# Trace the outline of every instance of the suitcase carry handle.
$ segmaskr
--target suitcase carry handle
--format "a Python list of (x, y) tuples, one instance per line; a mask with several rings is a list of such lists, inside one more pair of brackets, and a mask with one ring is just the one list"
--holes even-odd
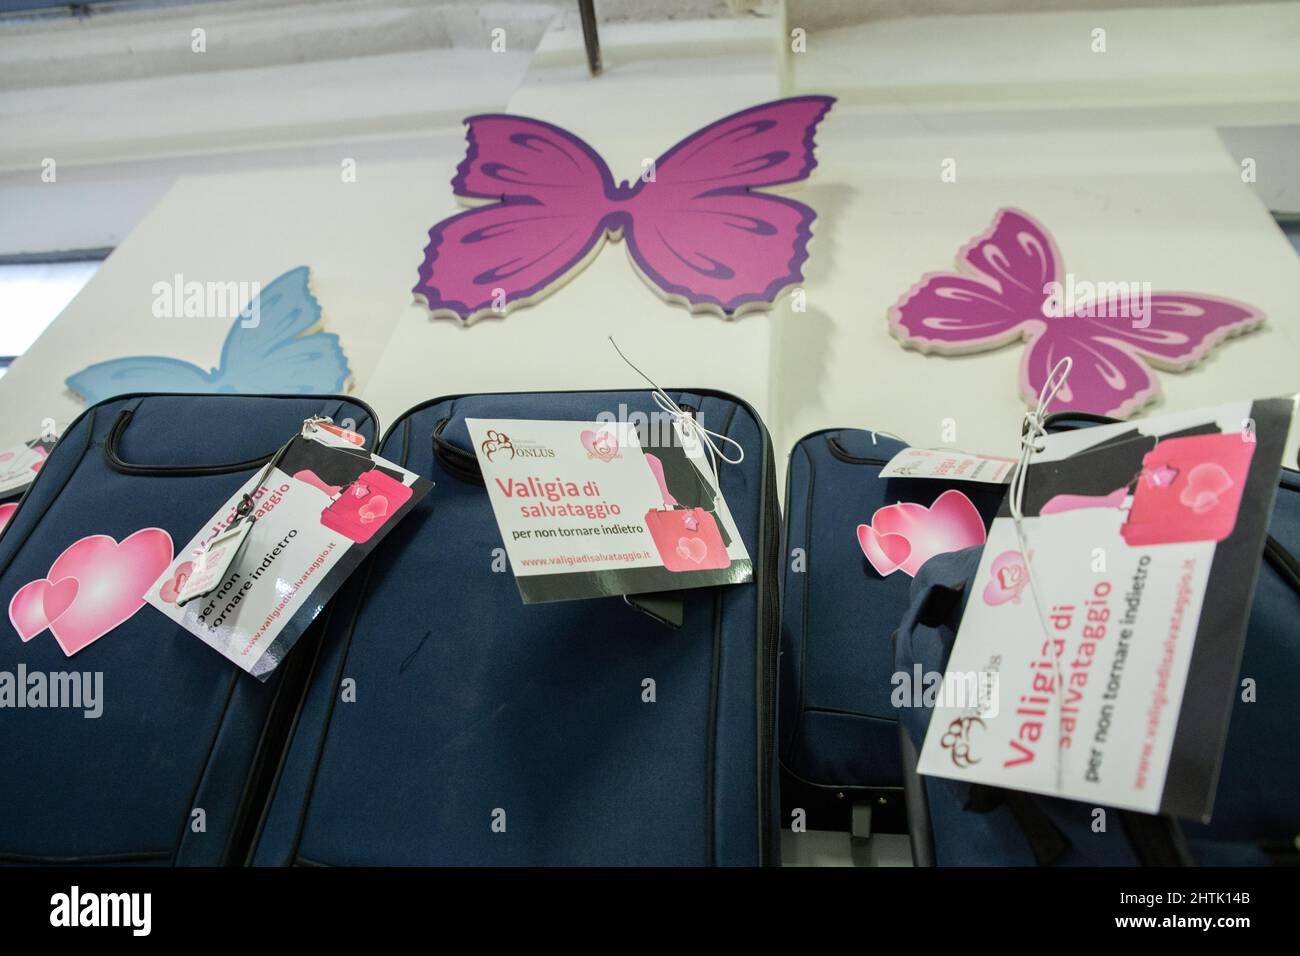
[(110, 467), (125, 474), (148, 475), (202, 476), (247, 471), (263, 466), (274, 457), (275, 452), (255, 459), (232, 463), (184, 466), (144, 465), (128, 462), (121, 458), (119, 451), (121, 439), (134, 414), (131, 409), (122, 410), (115, 421), (104, 447), (105, 458)]
[[(224, 463), (205, 463), (193, 465), (175, 465), (145, 464), (129, 461), (123, 458), (120, 451), (122, 440), (136, 410), (144, 399), (139, 398), (129, 406), (121, 410), (114, 422), (104, 446), (105, 461), (113, 470), (130, 475), (197, 477), (243, 472), (263, 467), (275, 457), (280, 448), (272, 449), (268, 454), (251, 459)], [(345, 403), (336, 399), (333, 408), (326, 408), (322, 413), (326, 418), (325, 412), (337, 413)], [(189, 397), (205, 397), (197, 394)]]
[(467, 452), (443, 438), (442, 434), (451, 419), (443, 418), (436, 423), (432, 435), (432, 442), (434, 458), (452, 476), (467, 483), (485, 486), (485, 482), (476, 456), (471, 452)]

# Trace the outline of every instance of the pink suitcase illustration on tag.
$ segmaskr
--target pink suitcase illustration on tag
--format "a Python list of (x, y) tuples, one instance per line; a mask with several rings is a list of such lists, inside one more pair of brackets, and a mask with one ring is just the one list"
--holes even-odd
[(1183, 436), (1162, 441), (1144, 456), (1142, 471), (1138, 478), (1128, 516), (1120, 531), (1129, 546), (1199, 541), (1221, 541), (1233, 532), (1255, 445), (1240, 433)]
[[(342, 491), (321, 513), (321, 524), (357, 543), (365, 543), (382, 527), (386, 520), (411, 498), (412, 492), (406, 485), (381, 471), (372, 469), (362, 474)], [(318, 478), (313, 482), (301, 472), (293, 477), (306, 481), (327, 492), (335, 486), (324, 485)]]
[(724, 569), (730, 566), (730, 559), (713, 515), (701, 508), (683, 509), (669, 491), (664, 475), (662, 463), (653, 454), (645, 454), (645, 458), (659, 485), (664, 504), (663, 510), (652, 509), (646, 513), (645, 520), (665, 568), (670, 571), (681, 572), (709, 569)]

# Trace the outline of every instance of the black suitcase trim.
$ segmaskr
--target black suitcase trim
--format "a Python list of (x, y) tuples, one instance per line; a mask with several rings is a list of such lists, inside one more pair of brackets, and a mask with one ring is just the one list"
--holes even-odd
[[(122, 409), (115, 421), (105, 443), (104, 450), (105, 460), (113, 470), (130, 475), (191, 477), (208, 476), (239, 472), (265, 466), (275, 455), (278, 449), (271, 449), (267, 455), (245, 461), (187, 466), (144, 465), (125, 461), (119, 455), (120, 442), (133, 416), (134, 409)], [(105, 401), (114, 403), (135, 398), (199, 397), (207, 399), (221, 397), (245, 399), (252, 397), (297, 400), (321, 399), (322, 403), (334, 402), (340, 405), (345, 401), (362, 407), (379, 432), (379, 420), (369, 405), (362, 401), (344, 396), (322, 395), (253, 395), (241, 393), (136, 393), (129, 395), (115, 396)]]

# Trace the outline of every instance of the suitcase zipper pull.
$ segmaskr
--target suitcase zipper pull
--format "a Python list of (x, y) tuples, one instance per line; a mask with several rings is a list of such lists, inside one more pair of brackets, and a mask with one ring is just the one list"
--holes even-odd
[[(232, 538), (237, 538), (233, 552), (229, 557), (222, 555), (219, 564), (213, 564), (219, 572), (212, 575), (211, 586), (185, 595), (176, 602), (179, 608), (191, 602), (205, 597), (216, 589), (229, 569), (239, 561), (256, 520), (256, 500), (253, 493), (245, 493), (235, 509), (234, 515), (229, 525), (209, 541), (197, 557), (199, 567), (205, 567), (214, 548), (227, 544)], [(260, 489), (272, 471), (279, 463), (292, 443), (299, 436), (295, 436), (277, 450), (260, 472), (254, 486), (254, 491)]]
[(348, 447), (363, 448), (365, 443), (364, 436), (354, 431), (335, 425), (330, 417), (314, 416), (303, 421), (302, 437), (335, 447)]

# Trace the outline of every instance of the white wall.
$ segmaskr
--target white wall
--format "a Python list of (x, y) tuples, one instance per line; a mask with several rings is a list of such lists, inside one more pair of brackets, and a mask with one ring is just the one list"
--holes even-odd
[[(1212, 130), (1218, 107), (1167, 102), (1136, 111), (1105, 107), (1096, 96), (1014, 110), (991, 82), (977, 100), (904, 104), (880, 102), (871, 45), (838, 53), (841, 69), (800, 67), (784, 78), (794, 92), (823, 79), (860, 90), (835, 107), (819, 135), (821, 167), (792, 194), (818, 209), (804, 314), (783, 303), (772, 312), (728, 322), (663, 304), (629, 267), (623, 247), (612, 243), (577, 280), (533, 307), (465, 329), (449, 319), (432, 320), (409, 297), (429, 225), (457, 209), (447, 183), (463, 152), (462, 129), (427, 116), (406, 132), (331, 143), (323, 134), (291, 147), (160, 158), (72, 167), (96, 171), (104, 183), (123, 168), (138, 173), (134, 188), (119, 190), (122, 222), (147, 204), (148, 190), (177, 169), (187, 174), (141, 223), (41, 342), (0, 383), (0, 400), (64, 420), (80, 407), (61, 385), (65, 375), (100, 357), (157, 351), (212, 363), (227, 324), (168, 325), (147, 316), (149, 288), (177, 271), (199, 279), (266, 281), (295, 264), (312, 265), (328, 328), (339, 332), (352, 359), (358, 390), (389, 422), (406, 407), (434, 395), (465, 390), (637, 385), (604, 340), (612, 332), (639, 363), (666, 385), (705, 385), (734, 391), (760, 407), (783, 450), (806, 431), (829, 425), (859, 425), (893, 430), (919, 443), (935, 443), (940, 419), (958, 417), (960, 445), (1002, 454), (1014, 448), (1022, 406), (1014, 388), (1018, 347), (964, 359), (927, 358), (900, 348), (885, 332), (884, 311), (924, 271), (947, 269), (958, 246), (984, 228), (998, 205), (1025, 206), (1053, 229), (1070, 269), (1085, 277), (1146, 279), (1155, 287), (1231, 295), (1261, 306), (1270, 318), (1265, 330), (1224, 346), (1198, 371), (1161, 375), (1167, 409), (1297, 388), (1296, 258)], [(556, 121), (590, 140), (621, 178), (712, 118), (779, 94), (780, 31), (773, 19), (605, 26), (605, 76), (587, 78), (580, 37), (570, 26), (547, 34), (497, 107)], [(456, 117), (479, 109), (507, 84), (499, 55), (480, 50), (454, 81), (443, 79), (437, 96)], [(61, 176), (61, 220), (99, 222), (104, 207)], [(1272, 92), (1252, 87), (1248, 96), (1291, 112), (1300, 96), (1281, 81)], [(958, 183), (940, 183), (938, 162), (951, 156), (960, 162)], [(359, 155), (358, 183), (340, 182), (339, 160)], [(25, 185), (27, 215), (49, 209), (38, 187)], [(367, 102), (381, 103), (380, 84), (341, 113), (355, 120)], [(6, 215), (0, 235), (7, 244), (26, 233), (24, 224)], [(0, 441), (24, 437), (23, 418), (0, 423)], [(913, 36), (918, 55), (932, 49), (924, 33)], [(130, 126), (118, 142), (148, 139)]]

